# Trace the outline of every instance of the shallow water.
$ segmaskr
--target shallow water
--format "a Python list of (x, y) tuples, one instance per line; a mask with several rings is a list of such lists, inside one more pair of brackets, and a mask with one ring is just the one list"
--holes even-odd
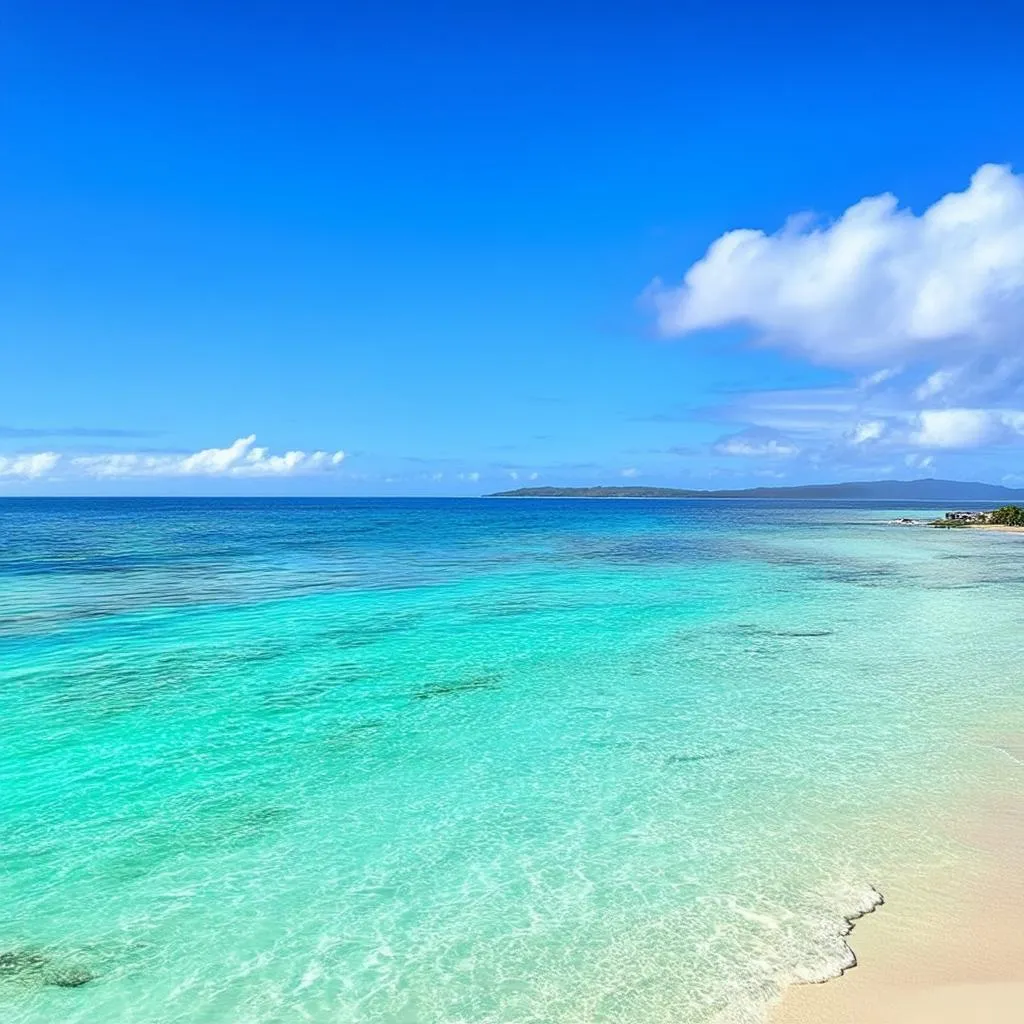
[(937, 511), (835, 503), (640, 501), (6, 501), (0, 509), (0, 1013), (9, 1024), (95, 1023), (550, 1024), (756, 1021), (786, 981), (832, 975), (848, 962), (843, 917), (870, 906), (889, 866), (950, 856), (932, 824), (1000, 771), (996, 738), (1024, 726), (1024, 539), (1007, 534), (886, 527), (885, 519)]

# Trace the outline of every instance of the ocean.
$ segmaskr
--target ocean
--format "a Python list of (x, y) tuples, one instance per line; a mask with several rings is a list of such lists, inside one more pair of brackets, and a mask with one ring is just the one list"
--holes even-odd
[(875, 504), (750, 501), (5, 499), (0, 504), (0, 1012), (4, 1024), (678, 1024), (759, 1022), (787, 983), (829, 978), (851, 964), (846, 920), (875, 906), (893, 870), (938, 870), (964, 854), (942, 825), (997, 782), (1005, 768), (1000, 738), (1024, 729), (1024, 538), (996, 533), (892, 527), (888, 519), (945, 511)]

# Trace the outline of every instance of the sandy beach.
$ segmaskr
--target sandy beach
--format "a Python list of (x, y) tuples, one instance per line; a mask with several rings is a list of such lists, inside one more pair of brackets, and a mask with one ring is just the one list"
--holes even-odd
[[(792, 986), (772, 1015), (771, 1024), (1018, 1024), (1024, 1017), (1024, 879), (1024, 798), (1019, 785), (973, 811), (963, 822), (949, 829), (952, 838), (962, 846), (963, 854), (956, 872), (926, 877), (892, 879), (881, 885), (886, 901), (880, 909), (858, 921), (849, 939), (859, 964), (839, 978), (822, 984)], [(1007, 756), (1016, 761), (1018, 781), (1024, 773), (1024, 749), (1006, 748)]]

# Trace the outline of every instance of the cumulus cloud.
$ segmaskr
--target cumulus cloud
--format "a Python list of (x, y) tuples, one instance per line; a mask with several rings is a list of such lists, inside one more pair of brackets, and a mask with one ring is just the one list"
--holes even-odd
[[(713, 449), (723, 454), (748, 455), (796, 454), (810, 461), (853, 459), (859, 465), (883, 452), (914, 457), (905, 464), (926, 469), (927, 450), (970, 450), (1024, 442), (1024, 178), (1004, 166), (985, 164), (976, 171), (965, 191), (948, 193), (918, 213), (902, 206), (891, 193), (860, 200), (829, 224), (798, 216), (773, 235), (759, 230), (732, 230), (715, 240), (675, 287), (656, 282), (649, 290), (664, 335), (680, 335), (732, 326), (748, 327), (756, 341), (812, 363), (849, 371), (849, 381), (825, 387), (739, 394), (709, 414), (713, 419), (746, 426), (744, 432), (721, 439)], [(776, 432), (778, 448), (751, 434)]]
[(915, 428), (910, 436), (911, 443), (924, 448), (953, 449), (964, 449), (1012, 442), (1024, 435), (1024, 412), (1014, 410), (966, 408), (924, 409), (916, 417)]
[(1005, 166), (987, 164), (976, 170), (966, 191), (947, 194), (919, 215), (901, 206), (891, 193), (864, 199), (847, 209), (834, 223), (817, 227), (795, 220), (771, 236), (760, 230), (735, 230), (722, 235), (688, 271), (678, 288), (656, 282), (650, 290), (664, 334), (675, 335), (739, 324), (753, 328), (766, 343), (783, 347), (823, 364), (846, 367), (976, 355), (1015, 347), (1024, 321), (1024, 179)]
[(12, 477), (26, 479), (36, 479), (47, 475), (53, 471), (60, 461), (61, 457), (59, 453), (48, 451), (39, 453), (8, 456), (0, 456), (0, 477)]

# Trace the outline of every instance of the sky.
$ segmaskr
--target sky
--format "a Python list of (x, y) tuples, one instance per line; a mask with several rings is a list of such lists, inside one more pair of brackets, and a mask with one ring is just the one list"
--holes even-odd
[(0, 346), (0, 494), (478, 494), (517, 486), (619, 484), (713, 488), (928, 476), (1024, 484), (1024, 60), (1024, 7), (1015, 2), (673, 2), (368, 3), (12, 0), (0, 36)]

